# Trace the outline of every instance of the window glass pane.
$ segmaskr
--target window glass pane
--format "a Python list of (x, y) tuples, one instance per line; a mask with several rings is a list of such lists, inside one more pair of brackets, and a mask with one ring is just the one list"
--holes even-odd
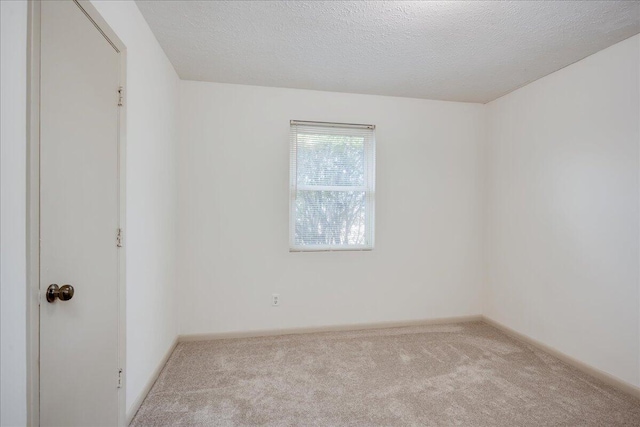
[(337, 134), (309, 133), (297, 133), (297, 185), (306, 185), (349, 186), (365, 186), (365, 160), (364, 137)]
[(365, 245), (366, 199), (364, 191), (297, 191), (295, 211), (295, 242), (296, 246), (313, 245)]

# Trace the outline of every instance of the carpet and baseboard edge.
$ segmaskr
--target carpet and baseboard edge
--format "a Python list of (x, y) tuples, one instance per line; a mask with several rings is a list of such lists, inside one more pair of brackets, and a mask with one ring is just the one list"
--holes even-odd
[(567, 364), (597, 379), (622, 392), (640, 399), (640, 388), (623, 380), (590, 365), (579, 360), (535, 339), (530, 337), (486, 316), (482, 316), (482, 321), (492, 326), (513, 338), (537, 348), (553, 356)]
[(224, 339), (261, 337), (300, 334), (326, 332), (353, 331), (361, 330), (430, 325), (482, 321), (482, 315), (470, 315), (464, 316), (439, 318), (404, 321), (394, 321), (359, 324), (352, 324), (310, 327), (245, 331), (213, 333), (179, 335), (178, 342), (201, 341), (206, 341)]
[(546, 352), (579, 370), (586, 373), (623, 392), (640, 399), (640, 388), (581, 361), (539, 341), (512, 329), (495, 320), (483, 315), (463, 316), (439, 318), (410, 321), (396, 321), (361, 324), (354, 324), (314, 327), (249, 331), (239, 332), (229, 332), (205, 334), (190, 334), (178, 336), (178, 342), (201, 341), (224, 339), (259, 337), (324, 332), (349, 331), (397, 327), (418, 326), (483, 321), (510, 336)]
[(142, 404), (158, 378), (160, 374), (176, 347), (179, 341), (179, 337), (176, 337), (161, 360), (159, 362), (149, 379), (126, 414), (126, 425), (129, 426)]
[(147, 395), (153, 386), (170, 356), (179, 342), (204, 341), (226, 339), (260, 337), (299, 334), (325, 332), (350, 331), (387, 328), (474, 322), (482, 321), (492, 326), (513, 338), (535, 347), (557, 358), (571, 366), (627, 394), (640, 399), (640, 388), (583, 362), (539, 341), (506, 326), (499, 322), (482, 315), (464, 316), (407, 321), (400, 321), (380, 322), (364, 324), (354, 324), (312, 327), (229, 332), (179, 335), (172, 344), (127, 414), (127, 426), (132, 421)]

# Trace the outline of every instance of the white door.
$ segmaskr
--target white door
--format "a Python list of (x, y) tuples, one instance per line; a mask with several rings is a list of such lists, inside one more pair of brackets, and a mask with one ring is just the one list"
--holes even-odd
[[(118, 357), (119, 305), (119, 261), (116, 237), (119, 224), (118, 94), (120, 71), (120, 55), (79, 5), (72, 1), (42, 1), (41, 6), (40, 196), (40, 423), (44, 426), (116, 426), (119, 418)], [(74, 294), (68, 301), (70, 293), (60, 291), (57, 298), (49, 303), (47, 290), (52, 284), (73, 286)]]

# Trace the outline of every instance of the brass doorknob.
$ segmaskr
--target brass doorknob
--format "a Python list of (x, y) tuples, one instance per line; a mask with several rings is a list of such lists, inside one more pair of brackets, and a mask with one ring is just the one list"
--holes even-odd
[(60, 287), (56, 284), (51, 284), (47, 289), (46, 298), (49, 303), (53, 303), (57, 297), (59, 299), (62, 301), (67, 301), (71, 299), (74, 294), (74, 290), (73, 286), (67, 284)]

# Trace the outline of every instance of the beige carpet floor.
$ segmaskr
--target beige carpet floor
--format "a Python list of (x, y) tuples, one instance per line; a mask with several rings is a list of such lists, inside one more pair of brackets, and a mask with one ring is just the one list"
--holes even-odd
[(459, 324), (222, 340), (179, 344), (132, 422), (136, 426), (486, 426), (640, 426), (640, 401), (624, 394), (536, 349), (511, 338), (484, 322)]

